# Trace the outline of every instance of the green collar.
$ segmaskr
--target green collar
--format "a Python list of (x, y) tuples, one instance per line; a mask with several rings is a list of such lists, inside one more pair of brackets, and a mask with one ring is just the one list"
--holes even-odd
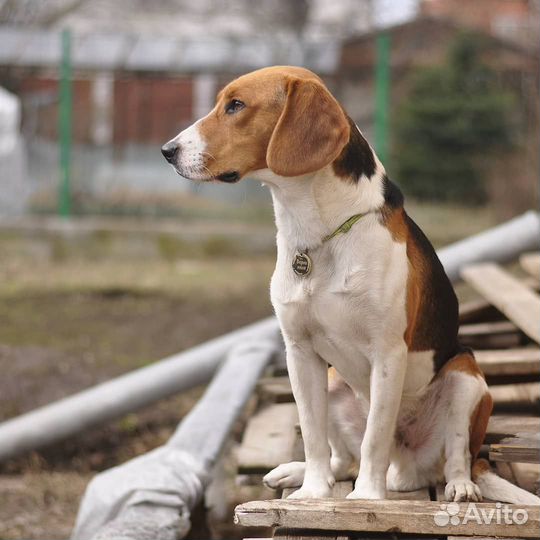
[(323, 238), (323, 243), (328, 241), (340, 234), (344, 234), (348, 233), (353, 226), (362, 218), (370, 212), (365, 213), (359, 214), (354, 215), (347, 220), (341, 225), (332, 233), (328, 235)]

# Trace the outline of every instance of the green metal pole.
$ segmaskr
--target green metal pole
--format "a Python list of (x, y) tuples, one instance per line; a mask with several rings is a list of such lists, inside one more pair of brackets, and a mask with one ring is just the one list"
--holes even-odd
[(388, 129), (388, 112), (389, 100), (390, 78), (390, 52), (391, 40), (389, 35), (385, 33), (378, 33), (376, 40), (376, 55), (375, 78), (375, 147), (378, 157), (384, 165), (387, 159)]
[(71, 47), (71, 32), (65, 28), (61, 35), (61, 47), (62, 53), (59, 92), (59, 135), (60, 157), (60, 181), (58, 197), (58, 209), (60, 216), (66, 217), (70, 215), (71, 209), (70, 171), (71, 161), (71, 146), (72, 112)]

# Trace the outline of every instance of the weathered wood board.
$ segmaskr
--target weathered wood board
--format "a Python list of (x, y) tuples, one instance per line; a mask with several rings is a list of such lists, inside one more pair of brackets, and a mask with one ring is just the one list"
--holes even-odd
[(526, 253), (521, 255), (519, 259), (520, 264), (524, 271), (534, 278), (537, 282), (540, 281), (540, 253)]
[(486, 322), (464, 325), (460, 326), (458, 334), (461, 344), (477, 349), (489, 349), (518, 347), (523, 345), (525, 337), (516, 325), (509, 321), (496, 321), (494, 322)]
[(493, 415), (489, 420), (485, 442), (490, 443), (497, 442), (505, 438), (512, 437), (526, 437), (540, 433), (540, 418), (533, 416), (501, 415)]
[(295, 403), (279, 403), (267, 406), (256, 413), (248, 422), (238, 453), (238, 467), (240, 473), (265, 473), (280, 464), (290, 461), (293, 451), (296, 438), (295, 426), (299, 420)]
[(500, 311), (503, 313), (532, 339), (540, 344), (540, 326), (538, 322), (540, 318), (540, 297), (517, 279), (497, 265), (490, 263), (485, 263), (465, 267), (461, 273), (463, 279), (474, 288)]
[[(407, 533), (411, 534), (500, 536), (506, 538), (537, 538), (540, 525), (540, 506), (518, 506), (529, 514), (527, 523), (507, 525), (504, 521), (487, 524), (469, 520), (463, 523), (468, 504), (461, 504), (455, 525), (446, 521), (439, 502), (425, 501), (389, 501), (320, 499), (316, 500), (278, 500), (253, 501), (238, 506), (235, 511), (235, 522), (245, 526), (270, 526), (309, 530)], [(486, 513), (498, 511), (494, 503), (475, 503), (477, 510)], [(517, 506), (509, 505), (511, 510), (518, 510)]]
[(499, 443), (490, 444), (489, 459), (493, 461), (501, 461), (525, 463), (540, 463), (540, 434), (526, 434), (514, 437), (503, 438)]
[(497, 409), (528, 409), (537, 412), (540, 398), (540, 383), (525, 383), (523, 384), (515, 384), (492, 386), (489, 389)]
[(540, 349), (536, 347), (529, 347), (525, 348), (518, 348), (498, 350), (481, 350), (475, 351), (475, 356), (478, 364), (486, 376), (523, 375), (540, 375)]

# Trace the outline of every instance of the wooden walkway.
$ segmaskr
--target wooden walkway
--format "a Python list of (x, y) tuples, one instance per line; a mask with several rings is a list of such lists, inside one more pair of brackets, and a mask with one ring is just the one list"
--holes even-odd
[[(494, 414), (490, 420), (481, 455), (489, 459), (493, 468), (501, 476), (527, 490), (537, 493), (540, 467), (540, 421), (538, 417), (540, 401), (540, 301), (539, 290), (540, 254), (527, 254), (520, 258), (521, 267), (528, 276), (519, 280), (498, 265), (484, 264), (467, 267), (462, 273), (464, 280), (482, 296), (480, 300), (460, 305), (461, 341), (474, 348), (477, 359), (486, 376), (495, 402)], [(349, 501), (344, 498), (353, 488), (352, 481), (336, 483), (333, 498), (309, 501), (285, 500), (291, 489), (276, 494), (276, 499), (243, 503), (235, 509), (235, 522), (245, 527), (256, 527), (268, 537), (293, 540), (401, 538), (436, 538), (452, 540), (472, 538), (483, 540), (490, 538), (538, 538), (540, 529), (540, 507), (505, 505), (512, 511), (522, 509), (529, 515), (525, 524), (507, 524), (501, 516), (501, 504), (490, 501), (475, 504), (479, 515), (493, 516), (489, 524), (465, 519), (467, 503), (459, 503), (459, 513), (451, 516), (445, 512), (444, 486), (440, 485), (412, 492), (389, 492), (389, 499), (382, 501)], [(238, 454), (238, 473), (253, 476), (253, 482), (260, 482), (263, 474), (282, 463), (303, 459), (303, 450), (296, 409), (289, 382), (283, 370), (278, 367), (274, 376), (261, 380), (258, 389), (258, 409), (248, 422)]]

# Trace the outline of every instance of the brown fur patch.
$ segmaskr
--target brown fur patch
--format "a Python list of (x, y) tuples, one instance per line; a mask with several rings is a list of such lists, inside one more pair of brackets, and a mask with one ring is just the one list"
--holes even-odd
[[(226, 172), (235, 171), (241, 177), (250, 172), (270, 167), (274, 172), (283, 176), (294, 176), (315, 171), (332, 162), (341, 152), (349, 137), (349, 126), (346, 117), (338, 103), (326, 88), (318, 76), (306, 69), (286, 66), (275, 66), (253, 72), (234, 80), (218, 94), (216, 106), (199, 124), (199, 131), (206, 144), (205, 166), (214, 178)], [(233, 99), (245, 103), (245, 108), (234, 114), (226, 114), (226, 107)]]
[(473, 463), (472, 470), (472, 478), (474, 482), (476, 479), (486, 473), (491, 471), (491, 468), (487, 460), (483, 459), (478, 459)]
[(484, 377), (483, 373), (479, 367), (472, 353), (470, 352), (465, 352), (456, 356), (447, 362), (441, 370), (440, 373), (441, 376), (451, 371), (455, 371), (468, 374), (472, 376)]
[(384, 207), (382, 213), (383, 223), (390, 232), (394, 241), (401, 243), (407, 241), (408, 235), (408, 229), (405, 218), (405, 212), (403, 207), (395, 209)]
[[(493, 408), (493, 401), (489, 392), (486, 392), (480, 400), (471, 415), (469, 426), (469, 447), (472, 459), (476, 459), (484, 440), (488, 424)], [(473, 377), (485, 378), (476, 361), (472, 352), (463, 352), (447, 362), (437, 374), (436, 377), (441, 377), (450, 372), (457, 372), (464, 373)]]
[(422, 298), (421, 294), (423, 281), (422, 277), (423, 261), (413, 241), (409, 239), (409, 230), (405, 218), (405, 212), (403, 207), (395, 209), (384, 207), (382, 215), (384, 224), (392, 236), (393, 240), (399, 243), (407, 242), (408, 273), (406, 299), (407, 321), (407, 326), (404, 337), (408, 350), (413, 351), (422, 350), (421, 345), (415, 337), (418, 326), (418, 319), (421, 315), (421, 302)]
[(274, 173), (284, 177), (297, 176), (317, 171), (334, 161), (339, 155), (349, 139), (350, 131), (348, 120), (338, 103), (322, 83), (318, 81), (294, 78), (286, 78), (287, 97), (283, 111), (276, 125), (269, 143), (266, 157), (268, 166)]
[(475, 460), (483, 443), (488, 424), (493, 408), (493, 399), (488, 391), (482, 398), (471, 415), (470, 426), (470, 433), (469, 446), (472, 460)]
[(425, 236), (405, 212), (402, 206), (392, 207), (387, 203), (382, 212), (382, 223), (389, 231), (394, 241), (401, 243), (405, 241), (408, 261), (408, 273), (406, 297), (407, 325), (404, 337), (409, 351), (419, 351), (434, 350), (434, 358), (437, 371), (449, 359), (456, 354), (459, 348), (457, 340), (458, 320), (457, 300), (452, 287), (433, 248)]

